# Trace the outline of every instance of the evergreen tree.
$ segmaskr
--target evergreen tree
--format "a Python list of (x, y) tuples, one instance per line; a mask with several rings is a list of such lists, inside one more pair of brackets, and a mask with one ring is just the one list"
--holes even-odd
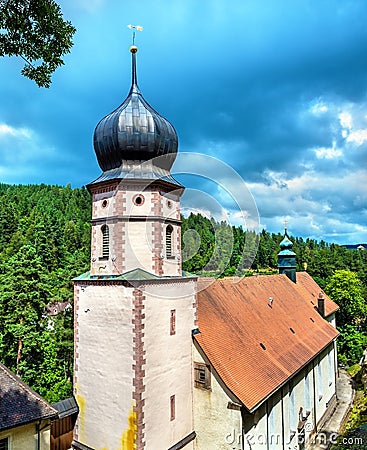
[(4, 272), (0, 277), (0, 312), (2, 319), (0, 323), (0, 358), (9, 368), (13, 370), (31, 385), (36, 382), (39, 371), (39, 366), (41, 359), (42, 347), (46, 325), (44, 314), (45, 308), (50, 294), (43, 271), (41, 260), (37, 255), (34, 246), (26, 245), (4, 265)]

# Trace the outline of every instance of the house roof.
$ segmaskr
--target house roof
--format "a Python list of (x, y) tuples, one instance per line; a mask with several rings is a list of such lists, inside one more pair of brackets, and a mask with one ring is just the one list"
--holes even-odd
[(340, 308), (337, 304), (328, 297), (320, 287), (307, 272), (297, 272), (297, 287), (301, 289), (305, 289), (311, 296), (309, 300), (313, 307), (317, 307), (319, 293), (322, 291), (325, 302), (325, 318), (336, 312)]
[(24, 383), (14, 374), (2, 364), (0, 362), (0, 431), (13, 428), (40, 420), (56, 418), (58, 414), (57, 410), (50, 405), (40, 396)]
[(248, 277), (238, 281), (231, 279), (217, 280), (198, 293), (198, 324), (200, 332), (194, 337), (219, 376), (230, 391), (251, 411), (255, 410), (270, 394), (276, 390), (336, 338), (338, 334), (335, 328), (322, 318), (311, 303), (312, 294), (309, 289), (312, 284), (306, 274), (297, 278), (297, 285), (288, 279), (287, 275), (279, 275)]
[(52, 405), (52, 407), (56, 409), (58, 412), (58, 417), (61, 419), (65, 418), (78, 413), (79, 412), (79, 408), (77, 403), (74, 397), (71, 397), (64, 400), (58, 402)]

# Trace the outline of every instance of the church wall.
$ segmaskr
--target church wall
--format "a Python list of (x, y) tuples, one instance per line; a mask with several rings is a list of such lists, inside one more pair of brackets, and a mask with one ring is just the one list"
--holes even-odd
[[(213, 374), (211, 374), (211, 390), (207, 390), (195, 387), (193, 387), (194, 403), (194, 427), (197, 435), (194, 446), (195, 450), (206, 450), (210, 449), (223, 450), (237, 450), (242, 449), (242, 427), (241, 410), (228, 409), (228, 403), (232, 401), (218, 382)], [(203, 359), (194, 345), (193, 348), (193, 362), (205, 363)]]
[(335, 384), (335, 364), (334, 357), (335, 357), (333, 344), (330, 344), (326, 350), (324, 350), (318, 358), (314, 369), (316, 385), (316, 417), (317, 423), (319, 422), (325, 413), (328, 405), (334, 397), (336, 389)]
[(74, 438), (78, 441), (97, 449), (113, 450), (121, 447), (122, 440), (126, 438), (131, 422), (133, 403), (132, 397), (133, 359), (132, 289), (110, 282), (98, 282), (91, 284), (76, 282), (75, 289), (75, 368), (74, 391), (80, 411), (75, 429)]
[[(334, 344), (330, 344), (327, 349), (317, 357), (274, 394), (252, 414), (244, 414), (244, 450), (282, 450), (283, 438), (286, 446), (297, 446), (298, 438), (308, 442), (312, 433), (315, 429), (316, 424), (320, 425), (320, 420), (329, 412), (328, 407), (335, 394), (335, 361)], [(304, 436), (301, 431), (303, 424)], [(317, 369), (320, 363), (321, 369)]]
[(153, 227), (151, 222), (144, 221), (142, 222), (126, 222), (125, 227), (126, 232), (125, 243), (123, 249), (125, 256), (125, 270), (128, 271), (137, 268), (141, 268), (151, 273), (153, 272), (153, 252), (152, 243)]
[[(0, 439), (8, 437), (10, 444), (9, 450), (24, 450), (28, 449), (32, 450), (37, 448), (37, 443), (38, 437), (37, 428), (35, 423), (22, 426), (20, 426), (13, 429), (4, 432), (0, 432)], [(40, 432), (40, 450), (50, 450), (50, 428), (48, 427), (41, 431)], [(39, 428), (45, 427), (49, 421), (42, 421)]]
[[(145, 286), (144, 293), (145, 299), (144, 306), (144, 350), (145, 354), (144, 401), (143, 413), (144, 419), (145, 449), (168, 449), (188, 435), (194, 430), (192, 412), (192, 370), (191, 349), (192, 343), (191, 332), (194, 327), (195, 281), (182, 279), (182, 282), (175, 282), (171, 284), (157, 284)], [(171, 402), (174, 395), (174, 418), (171, 417), (172, 411)], [(171, 311), (175, 311), (174, 315), (173, 334), (171, 318)], [(191, 443), (184, 447), (189, 450), (194, 447)]]
[[(264, 403), (253, 414), (248, 413), (244, 415), (243, 432), (244, 450), (267, 450), (268, 431), (267, 412), (268, 404)], [(274, 411), (277, 411), (279, 408), (276, 401), (274, 401)], [(273, 430), (272, 431), (275, 437), (277, 431)], [(272, 442), (276, 442), (276, 438), (274, 438)]]
[(332, 314), (325, 319), (335, 328), (336, 328), (336, 317), (335, 313), (333, 314)]

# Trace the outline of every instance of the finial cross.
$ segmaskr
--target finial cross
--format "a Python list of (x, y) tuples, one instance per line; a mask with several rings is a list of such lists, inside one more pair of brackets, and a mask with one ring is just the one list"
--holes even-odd
[(287, 228), (288, 220), (286, 219), (284, 219), (284, 229), (286, 232)]

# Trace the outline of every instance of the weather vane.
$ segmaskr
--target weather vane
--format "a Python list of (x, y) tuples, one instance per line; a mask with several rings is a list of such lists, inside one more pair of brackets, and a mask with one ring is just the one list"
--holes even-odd
[(135, 38), (136, 30), (139, 31), (143, 31), (143, 27), (142, 26), (134, 25), (128, 24), (130, 25), (127, 25), (128, 28), (132, 30), (133, 30), (132, 44), (134, 47), (135, 43)]

